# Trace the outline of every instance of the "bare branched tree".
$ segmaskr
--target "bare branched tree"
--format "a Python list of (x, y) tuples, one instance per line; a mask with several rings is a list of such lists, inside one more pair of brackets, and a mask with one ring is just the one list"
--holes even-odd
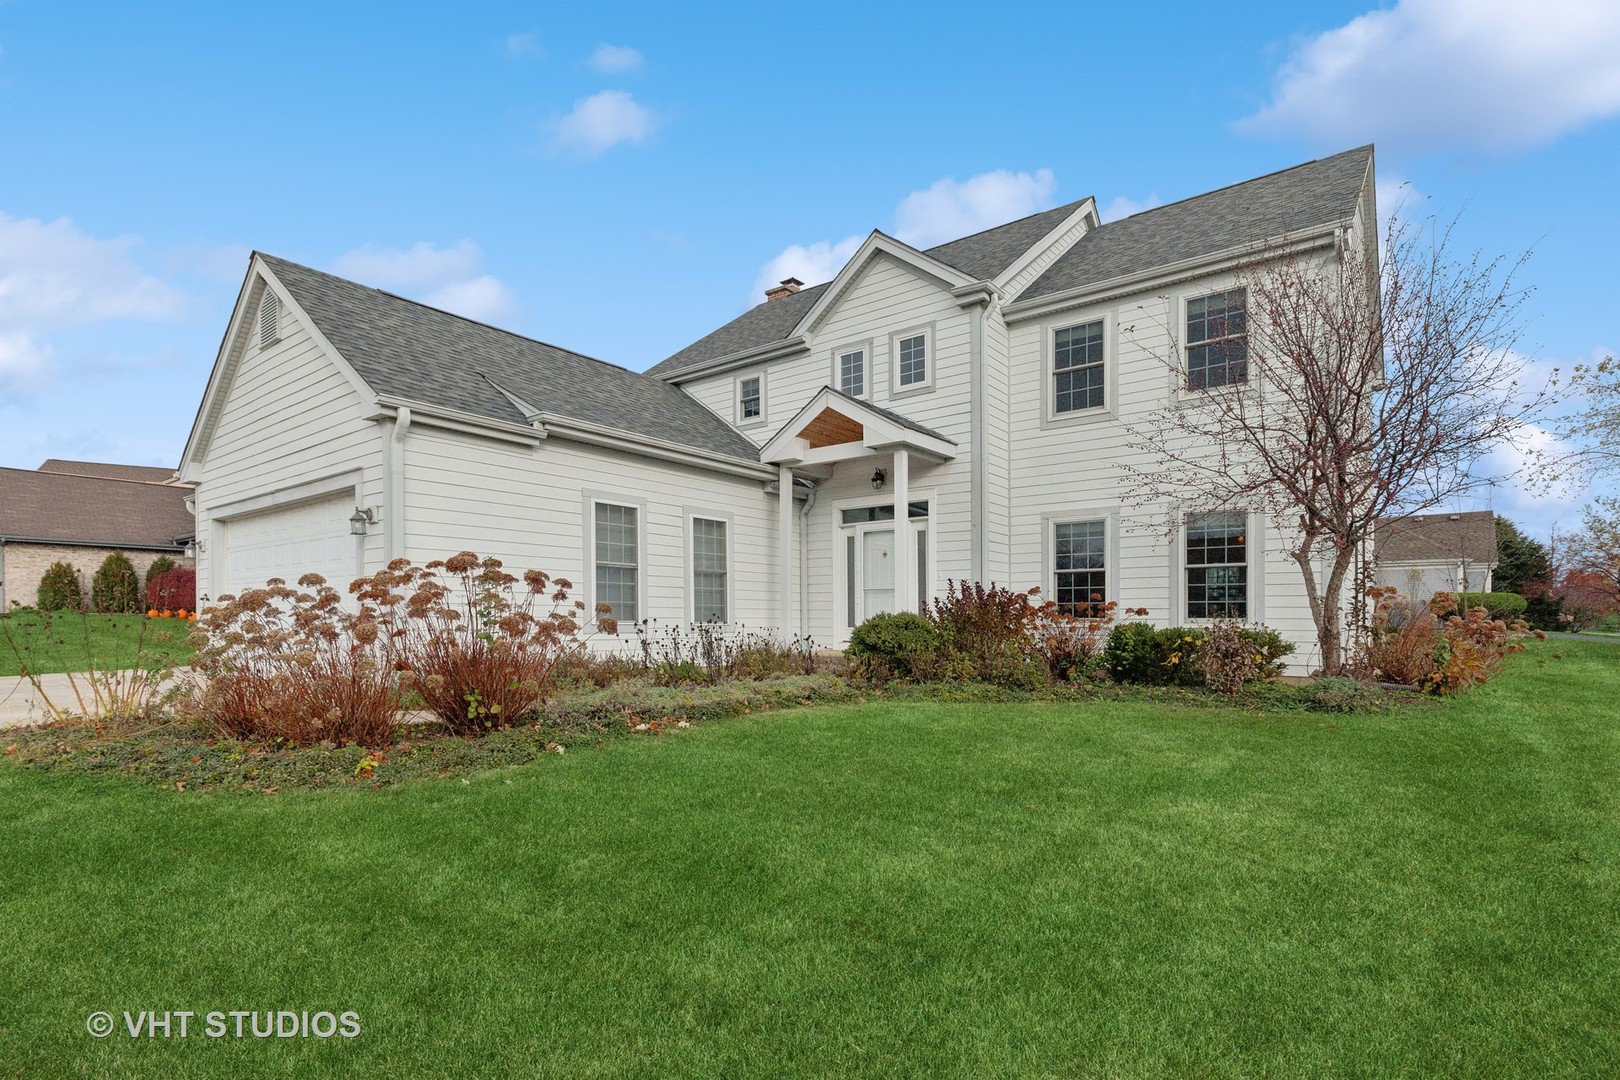
[(1422, 229), (1393, 216), (1379, 248), (1372, 242), (1306, 250), (1278, 243), (1241, 265), (1236, 279), (1247, 300), (1206, 336), (1225, 341), (1219, 359), (1173, 344), (1165, 361), (1175, 366), (1180, 388), (1175, 402), (1131, 427), (1132, 444), (1153, 465), (1127, 469), (1133, 502), (1199, 509), (1239, 508), (1267, 513), (1288, 533), (1288, 553), (1301, 569), (1326, 672), (1340, 672), (1347, 665), (1345, 596), (1360, 596), (1356, 573), (1379, 521), (1442, 506), (1483, 483), (1510, 479), (1481, 475), (1490, 452), (1514, 441), (1553, 399), (1556, 380), (1540, 387), (1522, 385), (1525, 361), (1515, 350), (1527, 293), (1514, 280), (1529, 256), (1455, 259), (1449, 252), (1453, 227)]
[(1578, 366), (1577, 372), (1581, 379), (1581, 406), (1564, 435), (1582, 444), (1581, 458), (1584, 465), (1592, 471), (1620, 475), (1620, 361), (1611, 355), (1594, 364)]

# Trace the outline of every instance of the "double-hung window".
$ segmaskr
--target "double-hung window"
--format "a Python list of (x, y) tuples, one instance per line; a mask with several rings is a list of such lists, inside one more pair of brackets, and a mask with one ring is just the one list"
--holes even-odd
[(896, 345), (897, 357), (898, 382), (901, 387), (920, 386), (928, 382), (927, 334), (917, 334), (899, 339)]
[(1247, 516), (1242, 510), (1189, 514), (1186, 520), (1185, 565), (1187, 617), (1194, 619), (1246, 619), (1248, 611), (1248, 572)]
[(1082, 325), (1057, 329), (1054, 334), (1054, 412), (1060, 414), (1099, 408), (1105, 404), (1104, 377), (1104, 323), (1099, 319)]
[(865, 353), (862, 348), (841, 353), (838, 358), (838, 385), (842, 392), (853, 397), (862, 397), (865, 392)]
[(1107, 599), (1106, 562), (1106, 523), (1102, 521), (1056, 523), (1054, 527), (1054, 569), (1055, 599), (1060, 611), (1067, 614), (1088, 615), (1100, 609)]
[(609, 605), (611, 614), (621, 625), (639, 621), (639, 563), (640, 557), (638, 507), (596, 502), (594, 513), (594, 529), (595, 603)]
[(740, 421), (745, 422), (762, 419), (763, 413), (762, 379), (758, 376), (750, 376), (740, 379), (738, 385), (738, 413)]
[(1190, 389), (1203, 389), (1242, 384), (1247, 381), (1247, 362), (1246, 290), (1239, 288), (1189, 300), (1187, 306), (1187, 384)]
[(698, 517), (692, 519), (692, 558), (693, 572), (692, 589), (694, 622), (726, 622), (728, 618), (728, 574), (727, 521), (720, 519), (709, 519)]

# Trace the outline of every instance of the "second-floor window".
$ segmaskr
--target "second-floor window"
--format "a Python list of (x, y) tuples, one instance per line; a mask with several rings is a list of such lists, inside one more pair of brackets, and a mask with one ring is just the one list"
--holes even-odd
[(844, 393), (854, 397), (862, 397), (865, 392), (865, 357), (864, 350), (853, 350), (839, 355), (839, 389)]
[(1054, 335), (1054, 412), (1060, 414), (1103, 407), (1104, 403), (1104, 367), (1103, 322), (1099, 320), (1082, 325), (1057, 329)]
[(898, 381), (900, 386), (918, 386), (927, 382), (927, 335), (920, 334), (900, 339), (897, 344), (898, 358)]
[(760, 376), (745, 377), (739, 381), (739, 417), (744, 422), (761, 418), (763, 413), (762, 382)]
[(1247, 379), (1246, 291), (1241, 288), (1189, 300), (1187, 306), (1187, 384), (1190, 389), (1205, 389), (1245, 383)]

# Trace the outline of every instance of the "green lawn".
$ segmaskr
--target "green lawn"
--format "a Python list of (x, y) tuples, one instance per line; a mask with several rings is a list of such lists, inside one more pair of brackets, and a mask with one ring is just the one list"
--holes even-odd
[[(24, 1076), (687, 1076), (1508, 1077), (1613, 1076), (1620, 1059), (1620, 648), (1561, 641), (1517, 658), (1500, 682), (1437, 708), (1344, 719), (1121, 701), (1059, 706), (872, 704), (778, 713), (579, 749), (521, 768), (369, 791), (292, 792), (256, 799), (168, 792), (118, 779), (0, 767), (0, 1074)], [(220, 1038), (154, 1040), (86, 1035), (91, 1011), (355, 1009), (363, 1027), (355, 1040)]]
[(0, 616), (0, 676), (19, 676), (24, 661), (34, 673), (88, 671), (87, 654), (101, 670), (126, 669), (167, 656), (183, 664), (193, 651), (183, 643), (194, 624), (176, 619), (149, 619), (142, 615), (117, 615), (62, 613), (43, 614), (31, 611)]

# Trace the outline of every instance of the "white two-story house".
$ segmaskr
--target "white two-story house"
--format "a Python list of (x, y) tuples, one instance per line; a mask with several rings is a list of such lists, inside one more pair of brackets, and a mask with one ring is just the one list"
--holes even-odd
[(254, 254), (182, 462), (181, 479), (196, 485), (199, 588), (214, 595), (311, 570), (343, 582), (401, 555), (424, 562), (465, 548), (571, 579), (588, 604), (609, 603), (621, 621), (719, 619), (839, 646), (858, 623), (876, 612), (920, 609), (953, 579), (1039, 587), (1064, 605), (1114, 599), (1168, 625), (1228, 616), (1275, 627), (1297, 644), (1296, 669), (1314, 666), (1315, 635), (1297, 566), (1283, 554), (1284, 524), (1241, 510), (1211, 509), (1195, 490), (1176, 505), (1134, 505), (1122, 476), (1130, 425), (1181, 397), (1244, 378), (1244, 299), (1234, 269), (1272, 242), (1331, 258), (1375, 229), (1373, 150), (1366, 146), (1103, 225), (1090, 198), (922, 251), (875, 231), (832, 281), (807, 287), (791, 278), (735, 320), (639, 374), (266, 255)]

